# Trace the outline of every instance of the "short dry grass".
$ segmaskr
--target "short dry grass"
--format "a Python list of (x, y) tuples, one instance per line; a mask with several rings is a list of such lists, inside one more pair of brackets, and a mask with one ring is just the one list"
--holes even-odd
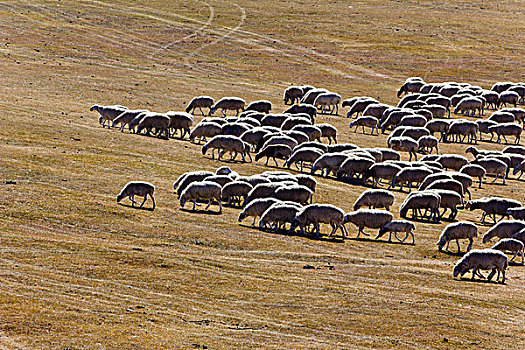
[[(1, 140), (0, 171), (0, 349), (25, 349), (205, 348), (214, 349), (251, 348), (351, 349), (360, 348), (524, 348), (525, 267), (510, 266), (506, 285), (453, 280), (451, 269), (458, 256), (436, 252), (435, 242), (446, 222), (438, 224), (417, 223), (416, 246), (363, 240), (312, 240), (305, 237), (266, 233), (237, 223), (238, 209), (225, 208), (223, 215), (198, 214), (180, 210), (171, 183), (185, 171), (216, 168), (224, 164), (202, 156), (198, 146), (185, 141), (148, 138), (101, 128), (88, 108), (92, 103), (120, 104), (160, 111), (182, 109), (193, 95), (242, 96), (247, 100), (270, 99), (278, 112), (284, 109), (280, 95), (289, 84), (309, 84), (326, 87), (346, 97), (370, 95), (395, 104), (395, 91), (407, 76), (419, 75), (430, 81), (466, 81), (488, 87), (495, 81), (523, 79), (523, 1), (329, 1), (165, 1), (71, 1), (22, 0), (0, 3), (0, 76)], [(141, 179), (156, 184), (158, 208), (153, 212), (116, 205), (115, 196), (127, 181)], [(348, 210), (364, 188), (320, 178), (315, 201), (332, 203)], [(385, 138), (351, 133), (346, 118), (325, 116), (318, 119), (338, 125), (341, 140), (363, 146), (385, 146)], [(487, 184), (482, 190), (472, 189), (475, 198), (494, 194), (525, 201), (522, 182), (511, 179), (506, 186)], [(229, 164), (241, 174), (252, 174), (268, 170), (261, 164)], [(444, 144), (441, 151), (462, 153), (467, 145)], [(480, 213), (461, 211), (457, 219), (479, 221)], [(502, 149), (504, 145), (482, 142), (482, 148)], [(396, 215), (404, 194), (398, 193), (393, 211)], [(356, 230), (349, 226), (353, 238)]]

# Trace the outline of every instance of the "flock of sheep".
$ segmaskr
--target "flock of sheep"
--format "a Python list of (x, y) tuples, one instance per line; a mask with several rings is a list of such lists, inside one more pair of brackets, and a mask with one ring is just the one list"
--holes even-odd
[[(472, 276), (483, 277), (479, 270), (492, 270), (487, 279), (501, 272), (503, 283), (508, 262), (504, 250), (523, 257), (525, 237), (525, 209), (519, 201), (491, 196), (472, 201), (469, 189), (477, 179), (480, 188), (487, 175), (494, 176), (493, 182), (500, 178), (504, 185), (511, 172), (519, 178), (525, 170), (525, 147), (513, 144), (500, 151), (486, 151), (470, 145), (463, 154), (439, 154), (439, 142), (476, 142), (485, 134), (498, 135), (497, 142), (511, 135), (515, 136), (515, 143), (519, 144), (525, 110), (516, 106), (524, 100), (525, 84), (497, 83), (489, 90), (465, 83), (425, 83), (421, 78), (408, 78), (398, 92), (398, 97), (406, 93), (396, 106), (387, 105), (369, 97), (356, 97), (342, 101), (339, 94), (309, 86), (295, 86), (284, 90), (284, 103), (292, 106), (280, 114), (270, 113), (273, 105), (268, 101), (255, 101), (246, 106), (245, 100), (235, 97), (224, 98), (215, 103), (211, 97), (203, 96), (194, 98), (183, 112), (156, 113), (144, 110), (130, 110), (122, 106), (93, 106), (91, 110), (99, 111), (101, 125), (128, 127), (132, 132), (171, 137), (180, 129), (182, 139), (187, 133), (191, 142), (205, 142), (201, 152), (221, 159), (229, 152), (231, 162), (239, 155), (242, 161), (253, 161), (250, 153), (255, 153), (255, 162), (266, 158), (266, 166), (271, 159), (278, 168), (278, 159), (283, 160), (282, 166), (289, 169), (293, 166), (301, 173), (294, 175), (286, 171), (269, 171), (250, 176), (241, 176), (227, 167), (218, 168), (216, 173), (201, 171), (184, 173), (173, 185), (182, 207), (192, 201), (194, 211), (201, 201), (208, 201), (205, 211), (215, 201), (221, 211), (223, 202), (230, 206), (242, 208), (238, 221), (248, 217), (259, 218), (258, 227), (275, 230), (286, 229), (306, 234), (320, 235), (320, 224), (330, 224), (330, 237), (340, 229), (343, 238), (347, 236), (346, 223), (351, 223), (358, 227), (358, 238), (367, 229), (380, 229), (376, 239), (387, 233), (403, 243), (410, 235), (413, 244), (415, 225), (407, 219), (410, 211), (413, 219), (439, 221), (449, 209), (449, 219), (454, 220), (459, 210), (482, 210), (481, 223), (491, 217), (495, 225), (482, 237), (485, 244), (495, 237), (501, 238), (491, 249), (470, 250), (478, 231), (477, 225), (467, 222), (455, 222), (445, 227), (438, 241), (438, 250), (447, 249), (450, 241), (455, 240), (460, 251), (459, 239), (469, 239), (468, 252), (454, 267), (454, 278), (472, 269)], [(338, 113), (339, 103), (349, 108), (347, 117), (357, 117), (349, 126), (354, 129), (369, 127), (375, 133), (391, 131), (385, 148), (363, 148), (350, 143), (337, 144), (337, 130), (333, 125), (315, 122), (320, 113)], [(313, 203), (316, 181), (312, 176), (303, 173), (307, 168), (310, 173), (374, 187), (363, 192), (354, 205), (354, 211), (347, 213), (331, 204)], [(127, 184), (117, 198), (117, 202), (128, 196), (135, 206), (134, 195), (144, 197), (143, 205), (148, 195), (153, 199), (154, 186), (148, 183), (136, 182)], [(404, 220), (395, 220), (389, 210), (395, 200), (391, 189), (405, 187), (409, 192), (400, 207), (400, 215)], [(450, 108), (456, 113), (484, 115), (486, 107), (499, 108), (486, 120), (450, 119)], [(193, 113), (198, 109), (204, 115), (202, 108), (209, 108), (209, 116), (193, 127)], [(401, 161), (400, 152), (409, 152), (409, 161)], [(222, 110), (223, 118), (211, 117), (217, 110)], [(235, 116), (227, 118), (226, 111), (235, 111)], [(320, 143), (324, 136), (329, 144)], [(501, 220), (512, 215), (513, 220)], [(495, 215), (501, 216), (499, 223)]]

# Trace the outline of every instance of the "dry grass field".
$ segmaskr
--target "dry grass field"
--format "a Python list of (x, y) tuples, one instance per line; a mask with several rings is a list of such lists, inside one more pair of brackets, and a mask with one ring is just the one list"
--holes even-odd
[[(438, 252), (435, 243), (447, 221), (436, 224), (417, 222), (416, 245), (390, 244), (372, 239), (322, 240), (260, 231), (237, 222), (238, 209), (225, 208), (221, 216), (180, 210), (171, 185), (181, 173), (193, 170), (213, 170), (224, 164), (246, 176), (268, 170), (261, 162), (228, 164), (203, 157), (198, 146), (187, 141), (162, 140), (101, 128), (96, 113), (88, 110), (93, 103), (118, 104), (157, 111), (182, 110), (191, 97), (202, 94), (271, 100), (275, 111), (283, 111), (282, 90), (293, 84), (310, 84), (340, 93), (345, 98), (367, 94), (387, 103), (397, 103), (395, 92), (407, 76), (422, 76), (427, 82), (465, 81), (489, 88), (496, 81), (523, 81), (525, 76), (523, 37), (525, 1), (422, 1), (206, 0), (92, 0), (8, 0), (0, 3), (0, 337), (0, 349), (365, 349), (525, 349), (525, 266), (510, 266), (506, 285), (452, 279), (452, 267), (459, 256)], [(117, 205), (114, 197), (130, 179), (155, 183), (157, 208), (154, 212)], [(338, 205), (347, 211), (365, 188), (319, 177), (314, 201)], [(384, 147), (386, 137), (350, 133), (346, 117), (322, 116), (317, 120), (337, 125), (341, 142)], [(525, 201), (524, 182), (511, 179), (506, 186), (491, 183), (472, 190), (474, 199), (493, 194)], [(461, 210), (457, 219), (478, 222), (482, 213)], [(464, 154), (466, 144), (444, 144), (440, 150)], [(405, 195), (396, 191), (395, 216)], [(505, 145), (483, 142), (481, 148), (502, 149)], [(347, 223), (352, 238), (358, 229)], [(484, 247), (479, 237), (473, 247)], [(482, 234), (489, 226), (479, 226)]]

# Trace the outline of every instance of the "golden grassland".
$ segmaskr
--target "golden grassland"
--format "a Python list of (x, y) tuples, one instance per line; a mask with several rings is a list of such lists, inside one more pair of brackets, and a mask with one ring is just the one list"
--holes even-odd
[[(260, 231), (237, 222), (238, 209), (225, 208), (222, 215), (195, 213), (180, 210), (171, 185), (185, 171), (216, 168), (225, 164), (200, 155), (200, 147), (187, 141), (154, 139), (101, 128), (89, 108), (93, 103), (118, 104), (157, 111), (181, 110), (193, 95), (240, 96), (247, 100), (268, 99), (274, 103), (274, 111), (283, 111), (281, 92), (290, 84), (311, 84), (338, 92), (345, 98), (365, 94), (395, 104), (395, 91), (407, 76), (421, 76), (428, 81), (467, 81), (488, 88), (496, 81), (524, 80), (522, 36), (524, 1), (359, 1), (193, 1), (20, 0), (0, 3), (0, 109), (0, 181), (0, 349), (27, 349), (204, 348), (215, 349), (251, 348), (340, 349), (377, 348), (415, 349), (456, 348), (518, 349), (524, 347), (525, 267), (510, 266), (506, 285), (454, 280), (450, 272), (458, 255), (439, 253), (434, 243), (447, 221), (437, 224), (417, 222), (416, 246), (369, 240), (319, 240)], [(116, 205), (115, 195), (130, 179), (154, 182), (158, 207), (154, 212)], [(319, 183), (314, 201), (334, 204), (348, 211), (365, 188), (317, 177)], [(385, 146), (386, 137), (351, 133), (346, 117), (322, 116), (317, 120), (337, 125), (341, 141), (366, 146)], [(472, 190), (474, 198), (495, 194), (524, 201), (523, 182), (511, 179), (506, 186), (491, 183)], [(269, 169), (261, 163), (227, 164), (241, 174), (255, 174)], [(464, 153), (465, 144), (444, 144), (440, 151)], [(480, 213), (461, 211), (457, 220), (479, 221)], [(395, 217), (405, 194), (396, 192)], [(505, 145), (483, 142), (481, 148), (502, 149)], [(357, 230), (349, 224), (352, 238)], [(479, 238), (474, 247), (483, 247)]]

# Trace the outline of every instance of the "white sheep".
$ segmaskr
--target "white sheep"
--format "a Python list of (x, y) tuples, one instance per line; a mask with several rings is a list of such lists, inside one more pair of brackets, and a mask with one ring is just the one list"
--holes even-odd
[(139, 181), (130, 182), (124, 186), (124, 187), (118, 195), (116, 199), (118, 204), (123, 199), (127, 197), (131, 200), (133, 208), (137, 202), (133, 199), (135, 195), (140, 196), (145, 198), (139, 207), (142, 208), (147, 199), (148, 194), (150, 196), (153, 203), (152, 210), (154, 210), (156, 205), (155, 206), (154, 192), (155, 188), (151, 183)]
[(467, 114), (469, 116), (471, 111), (472, 112), (472, 116), (475, 116), (477, 110), (478, 112), (479, 110), (479, 116), (483, 115), (484, 101), (478, 97), (468, 97), (461, 100), (456, 107), (454, 111), (456, 114), (460, 111)]
[(130, 123), (134, 118), (143, 113), (148, 112), (147, 110), (125, 110), (125, 111), (118, 115), (113, 121), (111, 125), (112, 128), (117, 126), (119, 124), (121, 125), (119, 131), (123, 131), (124, 127)]
[(355, 202), (353, 207), (354, 211), (358, 210), (362, 207), (375, 208), (384, 208), (389, 211), (394, 202), (394, 194), (388, 190), (378, 189), (370, 189), (363, 192), (360, 196)]
[(185, 112), (176, 112), (170, 111), (165, 114), (170, 118), (169, 130), (173, 130), (170, 136), (174, 136), (178, 129), (181, 133), (181, 141), (187, 133), (189, 136), (191, 132), (190, 129), (194, 120), (193, 116), (189, 113)]
[(276, 231), (281, 228), (282, 230), (287, 222), (291, 224), (297, 213), (302, 207), (296, 203), (283, 202), (279, 202), (272, 205), (261, 215), (261, 219), (259, 221), (259, 227), (262, 228), (268, 225), (274, 224), (273, 230)]
[(206, 178), (214, 175), (214, 173), (209, 171), (193, 171), (184, 173), (174, 182), (173, 187), (177, 195), (179, 199), (182, 192), (187, 186), (193, 182), (202, 181)]
[(495, 182), (500, 176), (502, 179), (502, 183), (505, 184), (506, 176), (508, 167), (503, 161), (493, 158), (482, 158), (474, 160), (471, 164), (479, 165), (485, 169), (485, 174), (491, 175), (495, 175), (493, 182)]
[(240, 111), (244, 111), (246, 103), (243, 99), (236, 97), (225, 97), (222, 98), (210, 108), (209, 115), (213, 115), (216, 110), (220, 109), (223, 115), (226, 116), (226, 110), (236, 110), (236, 117)]
[(264, 100), (257, 100), (259, 101), (254, 101), (249, 104), (246, 108), (245, 110), (248, 111), (252, 110), (258, 112), (267, 114), (271, 112), (272, 107), (272, 103), (270, 101)]
[(343, 162), (348, 158), (348, 155), (343, 154), (339, 153), (326, 153), (317, 159), (312, 166), (311, 170), (311, 174), (315, 174), (316, 170), (321, 170), (321, 176), (325, 176), (324, 175), (326, 169), (326, 176), (330, 175), (331, 171), (335, 175)]
[(247, 217), (253, 217), (252, 227), (255, 223), (257, 217), (259, 217), (271, 206), (276, 203), (282, 202), (280, 201), (274, 198), (257, 198), (245, 206), (242, 212), (239, 214), (238, 221), (240, 223)]
[(472, 248), (473, 240), (478, 234), (478, 229), (476, 225), (470, 222), (464, 221), (459, 221), (461, 222), (452, 223), (446, 226), (439, 238), (439, 240), (437, 244), (439, 251), (442, 251), (444, 246), (447, 251), (451, 240), (456, 240), (457, 245), (459, 254), (461, 250), (459, 243), (459, 239), (469, 239), (469, 244), (466, 249), (467, 253)]
[(486, 173), (486, 172), (485, 168), (479, 165), (475, 164), (467, 164), (462, 167), (459, 171), (460, 172), (468, 175), (474, 178), (478, 178), (479, 182), (479, 188), (483, 187), (482, 186), (482, 180)]
[(322, 93), (318, 95), (312, 104), (318, 108), (321, 107), (321, 112), (326, 114), (326, 107), (328, 107), (331, 115), (335, 110), (335, 115), (338, 115), (338, 106), (341, 102), (341, 97), (339, 94), (328, 92)]
[(276, 189), (273, 195), (275, 198), (284, 201), (290, 201), (298, 203), (305, 205), (312, 202), (313, 193), (308, 187), (300, 185), (293, 185), (291, 186), (283, 186)]
[(337, 229), (340, 229), (343, 235), (343, 238), (347, 236), (347, 232), (344, 225), (345, 221), (344, 218), (345, 214), (344, 211), (337, 207), (330, 204), (310, 204), (300, 210), (292, 222), (292, 229), (298, 226), (300, 227), (301, 233), (305, 234), (305, 230), (308, 226), (313, 225), (316, 231), (316, 237), (318, 237), (320, 233), (320, 223), (331, 224), (332, 230), (329, 236), (331, 236), (337, 232)]
[(399, 136), (401, 137), (394, 137), (390, 139), (390, 146), (393, 150), (400, 151), (408, 152), (409, 154), (409, 161), (413, 160), (412, 159), (412, 155), (414, 155), (415, 160), (417, 160), (417, 152), (419, 148), (419, 144), (411, 138), (407, 137), (403, 137)]
[(511, 216), (515, 219), (524, 221), (525, 219), (525, 207), (517, 207), (515, 208), (509, 208), (506, 213), (506, 214)]
[(419, 151), (423, 151), (425, 153), (432, 153), (432, 151), (435, 147), (436, 153), (437, 154), (439, 154), (439, 142), (437, 138), (433, 136), (422, 136), (418, 141), (418, 145)]
[(512, 237), (516, 233), (517, 233), (525, 228), (525, 222), (517, 220), (502, 220), (493, 226), (483, 235), (482, 242), (485, 243), (490, 242), (492, 238), (496, 237), (501, 238), (508, 238)]
[(129, 108), (122, 106), (118, 105), (106, 106), (95, 104), (90, 109), (90, 111), (97, 111), (100, 115), (99, 122), (104, 128), (107, 122), (109, 128), (109, 122), (111, 122), (121, 114)]
[(243, 141), (239, 137), (228, 135), (217, 135), (205, 144), (202, 148), (202, 154), (205, 155), (208, 149), (212, 149), (212, 159), (214, 159), (214, 153), (215, 149), (218, 149), (218, 159), (220, 160), (222, 156), (225, 152), (230, 152), (231, 156), (230, 161), (232, 161), (236, 158), (237, 154), (241, 154), (242, 161), (246, 162), (246, 156), (252, 161), (250, 153), (251, 145)]
[[(391, 242), (392, 233), (394, 233), (394, 236), (403, 244), (410, 234), (412, 238), (412, 244), (415, 244), (415, 240), (413, 232), (415, 230), (415, 226), (412, 222), (405, 220), (393, 220), (380, 229), (378, 234), (375, 239), (379, 238), (388, 232), (389, 234), (388, 242)], [(403, 239), (398, 238), (397, 233), (399, 232), (405, 232), (406, 234)]]
[(483, 211), (481, 223), (485, 223), (485, 219), (487, 215), (492, 217), (495, 224), (496, 222), (496, 215), (501, 215), (502, 217), (500, 220), (507, 215), (507, 211), (509, 208), (522, 207), (522, 204), (518, 201), (512, 199), (496, 197), (484, 197), (477, 200), (470, 200), (466, 203), (465, 208), (471, 211), (479, 209)]
[(362, 209), (347, 213), (344, 217), (345, 222), (350, 222), (358, 227), (357, 239), (362, 232), (365, 236), (370, 236), (362, 230), (366, 227), (374, 229), (380, 229), (393, 220), (393, 216), (390, 212), (382, 210), (370, 209)]
[(199, 140), (198, 144), (200, 144), (202, 140), (206, 141), (206, 138), (211, 138), (222, 133), (222, 126), (216, 123), (200, 123), (192, 129), (190, 133), (189, 139), (193, 142), (197, 137)]
[(504, 91), (499, 94), (498, 108), (502, 105), (506, 106), (508, 104), (512, 104), (516, 108), (518, 102), (520, 98), (519, 94), (517, 92), (513, 91)]
[(504, 123), (488, 127), (489, 131), (495, 133), (498, 137), (496, 142), (500, 142), (500, 139), (502, 136), (506, 143), (508, 142), (505, 136), (515, 136), (515, 143), (518, 144), (520, 140), (521, 132), (522, 134), (523, 128), (519, 124), (511, 123)]
[(330, 124), (326, 123), (323, 123), (314, 125), (317, 127), (321, 130), (321, 137), (326, 137), (328, 140), (329, 144), (332, 144), (332, 141), (337, 144), (337, 128), (334, 126)]
[(356, 133), (359, 127), (361, 125), (363, 134), (365, 134), (365, 130), (364, 127), (370, 127), (371, 129), (371, 135), (375, 134), (374, 133), (374, 130), (376, 130), (376, 134), (379, 134), (378, 127), (378, 120), (376, 117), (370, 116), (362, 116), (357, 118), (357, 119), (350, 123), (350, 128), (354, 127), (355, 125), (354, 133)]
[(483, 277), (478, 270), (493, 270), (486, 278), (490, 281), (496, 272), (497, 271), (498, 275), (496, 280), (499, 280), (500, 272), (502, 273), (502, 279), (501, 283), (505, 283), (505, 271), (508, 266), (508, 258), (503, 252), (491, 249), (486, 249), (482, 250), (472, 250), (463, 256), (454, 266), (453, 273), (454, 278), (459, 276), (461, 277), (470, 270), (472, 269), (472, 281), (475, 275)]
[(207, 108), (211, 109), (214, 103), (214, 99), (212, 97), (206, 96), (197, 96), (199, 97), (194, 97), (189, 103), (187, 106), (185, 111), (188, 113), (194, 114), (196, 108), (199, 108), (200, 111), (203, 116), (205, 115), (202, 109), (203, 108)]
[(170, 118), (164, 114), (155, 113), (157, 114), (149, 115), (145, 116), (138, 124), (137, 133), (139, 133), (146, 128), (146, 135), (149, 135), (153, 128), (156, 130), (156, 133), (159, 138), (164, 134), (166, 139), (170, 138), (169, 137), (169, 132)]
[(294, 104), (295, 102), (299, 102), (301, 98), (302, 98), (304, 93), (302, 88), (298, 86), (291, 86), (286, 89), (283, 94), (283, 98), (284, 102), (285, 105), (290, 104)]
[(416, 191), (409, 193), (400, 207), (400, 216), (407, 219), (408, 210), (411, 209), (413, 218), (417, 217), (418, 211), (422, 218), (425, 216), (420, 213), (421, 209), (430, 210), (429, 220), (439, 221), (439, 210), (441, 201), (441, 197), (433, 191)]
[(509, 251), (514, 254), (510, 261), (513, 261), (516, 256), (521, 255), (522, 261), (522, 266), (525, 262), (524, 253), (524, 243), (516, 239), (510, 238), (504, 238), (497, 242), (491, 249), (502, 251), (502, 252)]
[(214, 200), (218, 202), (219, 208), (219, 213), (223, 212), (222, 211), (222, 207), (221, 196), (222, 187), (218, 184), (214, 182), (206, 181), (200, 182), (194, 182), (189, 185), (182, 193), (180, 197), (180, 205), (182, 209), (187, 201), (193, 202), (192, 212), (197, 204), (197, 200), (207, 200), (209, 201), (205, 209), (206, 210), (208, 209)]

